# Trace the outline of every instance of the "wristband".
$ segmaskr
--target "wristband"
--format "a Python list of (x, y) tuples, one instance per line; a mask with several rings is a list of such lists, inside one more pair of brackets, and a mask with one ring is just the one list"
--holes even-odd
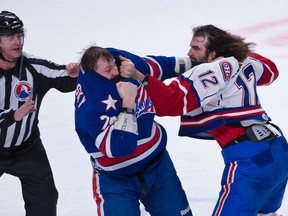
[(145, 86), (149, 85), (148, 84), (148, 75), (147, 73), (141, 83)]
[(121, 112), (130, 114), (134, 114), (134, 109), (122, 107), (122, 111)]

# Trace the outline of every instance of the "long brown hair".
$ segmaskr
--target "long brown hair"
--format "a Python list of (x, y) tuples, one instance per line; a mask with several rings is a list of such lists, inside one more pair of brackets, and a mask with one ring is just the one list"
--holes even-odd
[(237, 35), (234, 35), (226, 31), (220, 29), (215, 26), (210, 24), (211, 25), (205, 25), (196, 27), (192, 29), (193, 33), (193, 37), (202, 37), (206, 38), (207, 36), (208, 41), (206, 45), (206, 55), (208, 56), (209, 53), (215, 51), (216, 53), (216, 58), (220, 56), (227, 57), (233, 56), (234, 57), (239, 61), (243, 61), (249, 54), (252, 50), (252, 48), (257, 44), (250, 42), (248, 43), (244, 42), (245, 38), (242, 37)]

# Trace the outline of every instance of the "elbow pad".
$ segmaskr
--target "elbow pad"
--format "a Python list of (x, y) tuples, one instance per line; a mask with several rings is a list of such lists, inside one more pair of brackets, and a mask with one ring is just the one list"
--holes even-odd
[(176, 57), (175, 60), (176, 60), (175, 64), (175, 68), (174, 71), (179, 74), (181, 74), (188, 70), (192, 68), (192, 62), (189, 57)]
[(174, 58), (176, 59), (175, 68), (176, 69), (174, 69), (176, 73), (181, 74), (194, 67), (200, 64), (202, 64), (202, 62), (197, 62), (190, 59), (190, 57), (176, 57), (178, 58)]

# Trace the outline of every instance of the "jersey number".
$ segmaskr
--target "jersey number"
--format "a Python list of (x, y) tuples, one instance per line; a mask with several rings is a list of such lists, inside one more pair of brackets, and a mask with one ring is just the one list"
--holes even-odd
[(209, 84), (215, 85), (219, 84), (218, 83), (217, 77), (213, 75), (214, 73), (213, 71), (209, 71), (207, 72), (203, 74), (202, 74), (198, 77), (199, 79), (202, 83), (204, 87), (204, 88), (208, 88), (209, 86)]
[(244, 106), (253, 105), (257, 105), (258, 103), (258, 98), (256, 90), (256, 81), (255, 72), (253, 66), (249, 64), (249, 65), (243, 67), (242, 70), (237, 78), (236, 82), (235, 83), (238, 89), (242, 89), (243, 93), (242, 101)]

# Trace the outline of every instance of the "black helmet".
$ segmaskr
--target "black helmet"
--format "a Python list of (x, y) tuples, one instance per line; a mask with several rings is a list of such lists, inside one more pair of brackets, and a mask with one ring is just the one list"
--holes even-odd
[(23, 23), (14, 13), (7, 11), (2, 11), (0, 14), (0, 36), (3, 35), (11, 35), (17, 33), (22, 33), (23, 31)]

